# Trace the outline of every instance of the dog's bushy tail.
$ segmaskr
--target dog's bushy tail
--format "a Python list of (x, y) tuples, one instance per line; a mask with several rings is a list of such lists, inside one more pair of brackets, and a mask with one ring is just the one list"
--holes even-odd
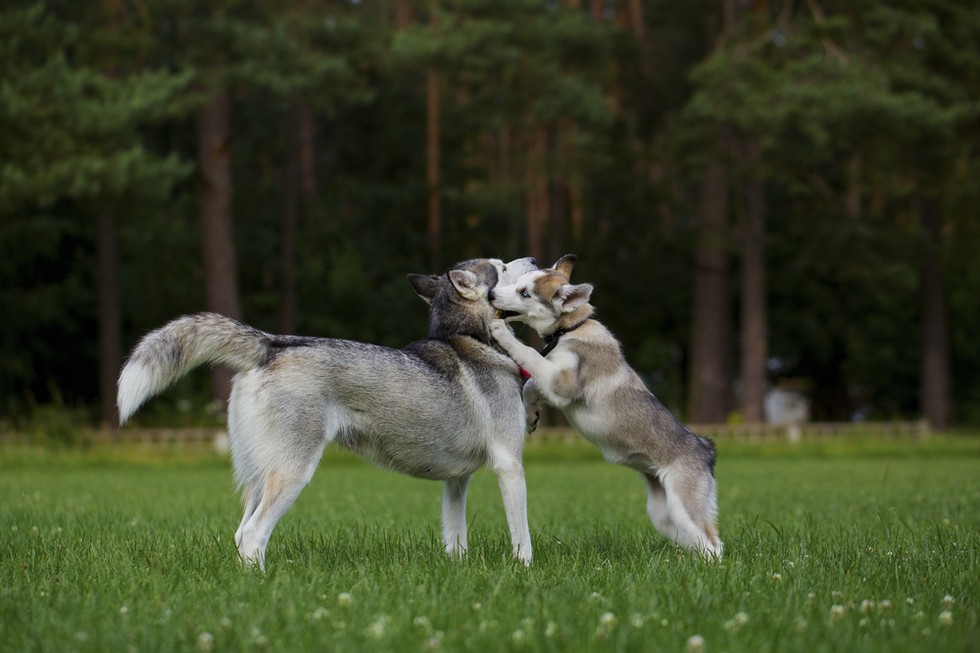
[(162, 391), (194, 368), (204, 364), (221, 363), (239, 372), (255, 368), (268, 360), (271, 336), (228, 317), (213, 313), (199, 313), (178, 318), (144, 336), (132, 351), (121, 371), (118, 382), (117, 403), (121, 424), (125, 423), (145, 401)]

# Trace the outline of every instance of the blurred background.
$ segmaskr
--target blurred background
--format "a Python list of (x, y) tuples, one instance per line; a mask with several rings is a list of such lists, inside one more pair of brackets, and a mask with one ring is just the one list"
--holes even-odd
[[(934, 429), (980, 425), (980, 151), (980, 11), (973, 0), (684, 0), (252, 0), (52, 0), (44, 3), (4, 0), (0, 25), (0, 432), (114, 423), (115, 379), (124, 355), (143, 333), (183, 313), (214, 309), (268, 331), (351, 338), (398, 347), (426, 335), (426, 308), (405, 280), (408, 272), (438, 272), (464, 257), (533, 255), (547, 264), (568, 251), (580, 255), (573, 281), (592, 281), (599, 318), (621, 338), (628, 358), (666, 405), (689, 422), (928, 420)], [(219, 422), (227, 377), (197, 373), (138, 416), (141, 424), (195, 425)]]

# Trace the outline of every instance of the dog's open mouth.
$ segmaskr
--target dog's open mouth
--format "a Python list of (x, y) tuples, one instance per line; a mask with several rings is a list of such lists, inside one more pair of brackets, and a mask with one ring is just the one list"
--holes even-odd
[(499, 309), (495, 309), (495, 318), (498, 319), (504, 319), (504, 320), (519, 316), (517, 312), (510, 311), (506, 311)]

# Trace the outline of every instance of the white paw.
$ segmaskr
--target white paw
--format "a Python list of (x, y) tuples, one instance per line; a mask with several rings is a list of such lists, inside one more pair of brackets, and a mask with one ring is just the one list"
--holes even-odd
[(499, 319), (493, 319), (489, 325), (489, 330), (492, 337), (499, 342), (500, 341), (512, 337), (512, 334), (509, 328), (503, 320)]

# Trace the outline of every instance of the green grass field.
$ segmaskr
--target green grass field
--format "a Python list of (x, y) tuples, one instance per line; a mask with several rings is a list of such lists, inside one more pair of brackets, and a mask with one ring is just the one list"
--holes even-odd
[(724, 561), (708, 564), (668, 544), (655, 533), (644, 513), (644, 489), (634, 472), (604, 463), (589, 445), (531, 443), (527, 453), (529, 507), (535, 562), (529, 570), (509, 560), (510, 545), (495, 479), (486, 471), (477, 475), (469, 493), (470, 553), (466, 561), (450, 561), (441, 552), (439, 524), (440, 485), (376, 469), (330, 449), (314, 480), (280, 524), (270, 543), (266, 576), (241, 568), (231, 541), (240, 516), (228, 462), (209, 456), (155, 456), (110, 451), (48, 453), (0, 448), (0, 651), (398, 651), (613, 650), (636, 651), (980, 651), (977, 598), (980, 573), (980, 439), (927, 442), (754, 447), (721, 443), (718, 468), (721, 533), (726, 545)]

